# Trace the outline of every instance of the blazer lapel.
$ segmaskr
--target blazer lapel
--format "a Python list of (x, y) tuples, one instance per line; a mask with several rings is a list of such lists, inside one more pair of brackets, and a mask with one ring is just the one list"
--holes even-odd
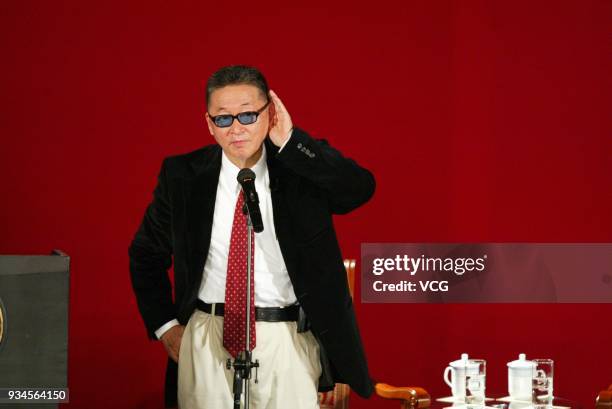
[(267, 163), (270, 180), (271, 200), (272, 202), (275, 232), (277, 237), (283, 258), (290, 276), (296, 271), (296, 262), (295, 249), (291, 238), (289, 204), (288, 199), (288, 191), (295, 180), (292, 181), (292, 175), (291, 171), (284, 167), (276, 158), (279, 148), (266, 138)]

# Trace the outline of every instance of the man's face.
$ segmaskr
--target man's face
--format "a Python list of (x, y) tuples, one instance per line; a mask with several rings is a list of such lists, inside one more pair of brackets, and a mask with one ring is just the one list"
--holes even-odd
[(230, 85), (213, 91), (208, 102), (208, 110), (206, 117), (209, 130), (230, 160), (240, 168), (253, 166), (260, 157), (262, 144), (268, 132), (269, 124), (269, 113), (267, 108), (262, 111), (255, 122), (244, 126), (235, 118), (230, 126), (222, 128), (215, 125), (211, 118), (218, 115), (227, 114), (236, 115), (242, 112), (258, 111), (266, 104), (267, 99), (256, 86), (242, 84), (240, 85)]

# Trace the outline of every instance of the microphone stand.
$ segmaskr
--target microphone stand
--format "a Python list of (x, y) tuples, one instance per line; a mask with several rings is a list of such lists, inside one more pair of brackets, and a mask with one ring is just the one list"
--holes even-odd
[(244, 409), (249, 409), (249, 392), (251, 373), (252, 368), (255, 368), (256, 373), (255, 378), (255, 383), (258, 383), (257, 374), (257, 369), (259, 366), (259, 360), (252, 361), (252, 352), (250, 349), (250, 315), (251, 309), (250, 300), (251, 278), (251, 273), (253, 269), (252, 262), (252, 243), (253, 227), (246, 203), (243, 207), (243, 212), (247, 217), (247, 274), (246, 297), (246, 317), (245, 326), (246, 338), (245, 349), (239, 353), (232, 363), (231, 359), (227, 360), (226, 365), (227, 369), (234, 369), (233, 389), (234, 399), (233, 409), (240, 409), (240, 401), (244, 384), (244, 393), (245, 401)]

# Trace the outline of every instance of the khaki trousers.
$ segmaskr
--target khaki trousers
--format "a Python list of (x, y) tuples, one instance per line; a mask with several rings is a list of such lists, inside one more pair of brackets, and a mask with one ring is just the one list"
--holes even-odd
[[(253, 360), (259, 359), (258, 383), (255, 383), (255, 370), (253, 370), (250, 385), (250, 409), (285, 409), (289, 407), (296, 409), (319, 409), (317, 392), (318, 382), (321, 371), (319, 352), (319, 346), (311, 332), (297, 333), (296, 322), (270, 322), (256, 321), (256, 346), (253, 351)], [(196, 309), (186, 326), (181, 343), (178, 366), (178, 401), (179, 409), (233, 409), (233, 370), (226, 369), (226, 362), (230, 355), (222, 345), (223, 317), (214, 316)]]

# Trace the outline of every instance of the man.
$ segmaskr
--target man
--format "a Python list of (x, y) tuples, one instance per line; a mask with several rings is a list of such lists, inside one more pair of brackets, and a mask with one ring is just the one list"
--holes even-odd
[[(349, 384), (360, 396), (368, 397), (373, 390), (355, 318), (343, 263), (332, 222), (332, 214), (344, 214), (367, 202), (374, 192), (375, 182), (371, 174), (321, 140), (316, 140), (294, 125), (286, 108), (257, 69), (244, 66), (229, 66), (216, 71), (207, 82), (207, 125), (217, 143), (187, 154), (166, 158), (163, 162), (152, 200), (129, 248), (131, 277), (139, 308), (150, 337), (161, 339), (169, 356), (166, 378), (166, 406), (176, 406), (178, 382), (178, 402), (181, 409), (231, 407), (233, 371), (225, 369), (226, 359), (234, 357), (235, 329), (228, 329), (234, 320), (244, 324), (244, 317), (237, 318), (230, 310), (243, 290), (246, 300), (246, 230), (241, 210), (243, 197), (236, 176), (241, 168), (252, 168), (259, 197), (264, 230), (254, 235), (254, 289), (251, 293), (258, 321), (253, 326), (253, 358), (259, 360), (256, 383), (251, 379), (251, 408), (316, 408), (316, 388), (330, 390), (326, 379)], [(299, 329), (296, 322), (300, 307), (307, 317), (311, 330)], [(174, 262), (174, 301), (167, 271), (173, 258)]]

